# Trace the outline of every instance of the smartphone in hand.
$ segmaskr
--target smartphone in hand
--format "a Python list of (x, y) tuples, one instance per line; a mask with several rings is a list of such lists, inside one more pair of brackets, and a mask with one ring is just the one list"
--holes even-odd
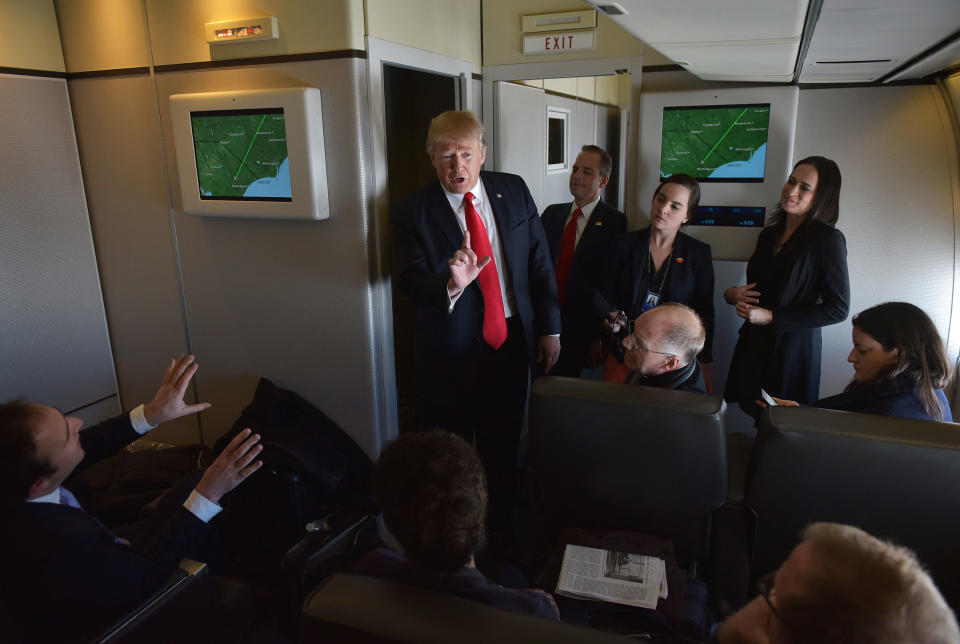
[(761, 396), (764, 401), (771, 406), (778, 406), (778, 404), (765, 390), (761, 389)]

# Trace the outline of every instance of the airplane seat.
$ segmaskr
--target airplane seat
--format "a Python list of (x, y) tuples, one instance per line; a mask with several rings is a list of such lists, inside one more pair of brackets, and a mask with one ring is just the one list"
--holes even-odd
[(644, 387), (561, 377), (538, 378), (533, 385), (530, 404), (528, 468), (526, 474), (534, 523), (542, 527), (540, 538), (551, 545), (563, 528), (574, 527), (597, 531), (633, 531), (671, 539), (679, 562), (704, 561), (709, 553), (711, 514), (723, 505), (727, 496), (727, 472), (724, 413), (726, 404), (720, 397)]
[(780, 566), (800, 539), (801, 530), (810, 522), (825, 521), (855, 525), (874, 535), (911, 548), (931, 574), (944, 596), (955, 610), (960, 608), (960, 552), (955, 545), (960, 528), (960, 428), (956, 424), (811, 408), (778, 406), (765, 410), (750, 459), (745, 490), (745, 502), (751, 511), (754, 525), (749, 530), (751, 576), (756, 579)]
[(365, 576), (341, 573), (333, 575), (316, 588), (304, 603), (302, 615), (300, 642), (399, 642), (434, 643), (459, 642), (463, 644), (484, 643), (495, 641), (505, 644), (515, 642), (540, 642), (598, 644), (624, 642), (623, 638), (605, 632), (512, 612), (455, 596), (423, 588)]

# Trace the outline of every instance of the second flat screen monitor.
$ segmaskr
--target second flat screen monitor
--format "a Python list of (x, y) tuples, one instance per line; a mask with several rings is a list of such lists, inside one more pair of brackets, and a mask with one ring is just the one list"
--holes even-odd
[(688, 174), (703, 182), (762, 182), (764, 178), (770, 111), (770, 103), (754, 104), (679, 107), (663, 107), (660, 173), (661, 179), (676, 173)]
[(192, 111), (190, 115), (197, 168), (200, 200), (271, 201), (292, 201), (292, 195), (284, 113), (282, 108)]

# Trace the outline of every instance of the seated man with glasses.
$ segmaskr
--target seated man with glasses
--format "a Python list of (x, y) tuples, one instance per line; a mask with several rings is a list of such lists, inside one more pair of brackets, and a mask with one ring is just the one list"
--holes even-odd
[(634, 373), (626, 382), (633, 384), (699, 393), (705, 393), (703, 378), (696, 359), (705, 344), (706, 332), (698, 314), (691, 308), (683, 304), (668, 302), (646, 311), (636, 319), (632, 335), (628, 335), (622, 343), (625, 350), (624, 365)]
[(814, 523), (805, 530), (804, 538), (778, 570), (759, 584), (760, 595), (721, 625), (716, 642), (723, 644), (798, 643), (802, 642), (837, 643), (958, 643), (960, 639), (956, 618), (929, 576), (922, 568), (911, 551), (875, 538), (855, 527), (829, 523)]

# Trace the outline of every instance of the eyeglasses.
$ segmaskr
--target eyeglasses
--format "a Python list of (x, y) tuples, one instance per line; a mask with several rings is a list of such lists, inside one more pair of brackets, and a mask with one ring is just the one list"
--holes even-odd
[[(667, 356), (675, 356), (675, 354), (653, 350), (647, 347), (639, 337), (634, 334), (632, 334), (625, 337), (623, 342), (626, 349), (633, 351), (639, 351)], [(631, 328), (633, 328), (633, 321), (631, 321)]]
[(776, 570), (766, 575), (757, 582), (757, 589), (759, 593), (765, 600), (772, 613), (780, 622), (784, 622), (783, 618), (779, 614), (772, 601), (775, 591), (774, 585), (776, 575), (779, 570)]

